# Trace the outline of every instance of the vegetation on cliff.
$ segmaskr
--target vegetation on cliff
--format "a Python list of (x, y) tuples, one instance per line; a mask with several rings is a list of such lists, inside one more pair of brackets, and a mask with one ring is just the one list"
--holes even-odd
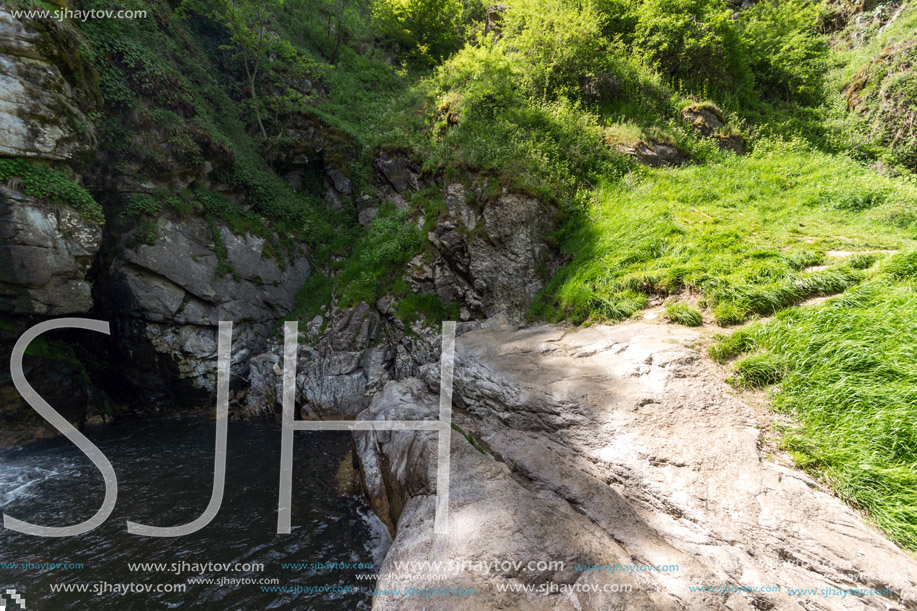
[[(200, 214), (267, 237), (276, 253), (292, 238), (309, 244), (318, 270), (301, 296), (297, 317), (310, 315), (333, 299), (343, 306), (393, 295), (401, 318), (454, 316), (456, 306), (411, 291), (403, 276), (408, 261), (430, 248), (420, 216), (427, 222), (444, 210), (442, 189), (420, 189), (406, 198), (406, 211), (384, 208), (363, 228), (353, 206), (336, 209), (322, 200), (322, 176), (311, 176), (297, 189), (281, 175), (291, 159), (312, 156), (341, 172), (357, 196), (372, 182), (372, 160), (379, 151), (398, 151), (418, 161), (427, 176), (478, 177), (494, 186), (532, 195), (556, 212), (557, 227), (550, 239), (563, 265), (532, 304), (531, 318), (586, 323), (621, 320), (639, 313), (653, 298), (668, 299), (667, 318), (682, 325), (703, 323), (701, 313), (679, 300), (688, 294), (723, 327), (777, 314), (738, 330), (713, 347), (714, 357), (735, 362), (736, 382), (748, 386), (774, 386), (774, 406), (796, 416), (783, 441), (802, 467), (826, 478), (844, 499), (866, 510), (894, 540), (917, 549), (917, 409), (909, 360), (916, 318), (912, 266), (917, 215), (914, 7), (900, 3), (759, 0), (744, 8), (725, 0), (513, 0), (492, 8), (480, 0), (237, 0), (133, 1), (117, 5), (150, 10), (146, 21), (97, 20), (79, 24), (84, 52), (95, 66), (104, 107), (96, 125), (102, 148), (94, 163), (134, 184), (156, 183), (158, 191), (100, 201), (119, 222), (141, 224), (161, 214)], [(299, 149), (303, 132), (323, 141), (319, 151)], [(83, 8), (109, 8), (109, 0), (81, 0)], [(810, 297), (832, 296), (828, 302), (799, 306)]]

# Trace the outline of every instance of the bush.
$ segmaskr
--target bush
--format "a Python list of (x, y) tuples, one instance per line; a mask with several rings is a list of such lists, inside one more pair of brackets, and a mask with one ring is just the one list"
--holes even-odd
[(381, 34), (391, 39), (421, 62), (435, 63), (456, 50), (460, 41), (459, 27), (463, 11), (462, 3), (458, 0), (376, 0), (372, 8), (373, 19), (376, 27)]
[(680, 82), (718, 89), (747, 85), (750, 79), (739, 35), (731, 18), (731, 13), (723, 0), (645, 0), (636, 11), (637, 17), (635, 46), (650, 63), (672, 78)]
[(607, 39), (602, 35), (606, 17), (590, 2), (572, 2), (568, 0), (518, 0), (507, 10), (503, 20), (503, 36), (499, 45), (516, 66), (522, 86), (531, 95), (546, 97), (577, 86), (581, 81), (603, 69), (605, 60), (610, 51)]
[(811, 104), (816, 103), (821, 92), (821, 82), (827, 68), (827, 54), (828, 46), (826, 38), (817, 28), (824, 10), (823, 6), (810, 0), (763, 0), (741, 13), (739, 24), (749, 63), (757, 90), (762, 96)]

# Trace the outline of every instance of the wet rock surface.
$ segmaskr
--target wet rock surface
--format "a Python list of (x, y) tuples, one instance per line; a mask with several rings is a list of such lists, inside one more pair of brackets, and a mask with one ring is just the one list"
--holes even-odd
[[(376, 597), (375, 609), (904, 609), (917, 607), (917, 562), (891, 543), (821, 485), (799, 471), (770, 460), (761, 436), (768, 414), (748, 404), (718, 378), (711, 363), (690, 346), (700, 338), (695, 331), (644, 322), (573, 330), (546, 325), (515, 328), (503, 321), (467, 324), (456, 346), (454, 422), (475, 439), (483, 454), (455, 431), (452, 436), (449, 534), (433, 536), (436, 434), (408, 432), (357, 432), (353, 434), (374, 510), (398, 533), (381, 571), (379, 587), (474, 588), (475, 597), (445, 596), (426, 598)], [(359, 418), (371, 420), (433, 419), (438, 412), (438, 365), (428, 365), (419, 378), (389, 383)], [(564, 569), (483, 571), (464, 568), (444, 581), (416, 572), (406, 580), (396, 561), (487, 561), (494, 560), (563, 560)], [(553, 595), (499, 591), (500, 587), (550, 584), (599, 585), (599, 591), (631, 586), (628, 593), (558, 591)], [(636, 573), (576, 572), (573, 564), (614, 565), (678, 565), (678, 571)], [(893, 594), (821, 596), (823, 588), (889, 589)], [(691, 586), (732, 586), (732, 591), (691, 591)], [(817, 590), (817, 594), (789, 594), (789, 588)]]

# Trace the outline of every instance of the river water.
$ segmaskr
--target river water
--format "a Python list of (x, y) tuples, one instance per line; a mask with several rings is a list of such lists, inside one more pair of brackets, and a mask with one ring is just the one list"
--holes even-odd
[[(0, 528), (0, 588), (15, 588), (25, 599), (28, 609), (124, 610), (129, 609), (369, 609), (371, 581), (358, 581), (356, 574), (375, 573), (375, 569), (282, 567), (283, 563), (358, 563), (380, 566), (388, 536), (359, 495), (339, 495), (335, 474), (350, 448), (348, 432), (295, 432), (292, 528), (290, 535), (276, 535), (280, 445), (280, 430), (278, 426), (231, 422), (229, 426), (226, 486), (222, 508), (213, 522), (195, 534), (177, 538), (151, 538), (127, 534), (126, 520), (156, 526), (173, 526), (193, 521), (203, 512), (211, 495), (215, 425), (211, 419), (144, 419), (96, 427), (86, 434), (110, 459), (118, 476), (118, 503), (106, 523), (87, 534), (66, 538), (37, 538)], [(39, 525), (60, 526), (78, 523), (92, 516), (100, 506), (105, 492), (101, 475), (86, 457), (64, 438), (29, 444), (0, 453), (0, 509), (4, 514)], [(184, 584), (185, 592), (118, 593), (124, 584), (169, 588)], [(88, 584), (89, 592), (52, 593), (52, 586)], [(41, 569), (20, 564), (80, 563), (84, 568)], [(276, 584), (239, 584), (228, 579), (277, 579)], [(132, 570), (128, 563), (162, 563), (167, 567)], [(222, 580), (224, 585), (188, 583), (194, 578)], [(239, 570), (217, 570), (213, 564), (240, 564)], [(264, 591), (273, 585), (301, 591)], [(1, 563), (20, 563), (15, 569)], [(263, 565), (263, 571), (245, 564)]]

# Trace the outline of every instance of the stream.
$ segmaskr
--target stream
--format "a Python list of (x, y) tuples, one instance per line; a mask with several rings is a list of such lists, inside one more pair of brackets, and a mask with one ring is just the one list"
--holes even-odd
[[(389, 537), (360, 494), (339, 494), (335, 474), (351, 448), (348, 432), (299, 432), (295, 434), (292, 518), (292, 534), (276, 535), (281, 431), (276, 425), (233, 422), (229, 424), (226, 487), (220, 512), (210, 524), (192, 535), (175, 538), (153, 538), (127, 534), (126, 520), (156, 526), (177, 526), (198, 518), (211, 496), (215, 423), (204, 417), (179, 419), (163, 418), (125, 421), (91, 428), (85, 433), (110, 459), (118, 476), (118, 500), (113, 513), (103, 525), (81, 536), (43, 539), (0, 528), (0, 589), (13, 588), (26, 599), (27, 609), (316, 609), (369, 609), (371, 581), (359, 581), (356, 574), (378, 572), (370, 567), (362, 570), (347, 565), (380, 566)], [(92, 516), (101, 505), (105, 490), (101, 474), (78, 449), (61, 436), (0, 452), (0, 512), (40, 525), (59, 526), (78, 523)], [(52, 587), (85, 588), (85, 592), (52, 592)], [(307, 568), (283, 567), (285, 563), (300, 563)], [(134, 563), (164, 565), (137, 568)], [(54, 563), (77, 566), (50, 568)], [(192, 583), (196, 579), (213, 580), (209, 583)], [(214, 564), (231, 564), (226, 571)], [(185, 591), (157, 591), (183, 587)], [(321, 562), (327, 568), (311, 568)]]

